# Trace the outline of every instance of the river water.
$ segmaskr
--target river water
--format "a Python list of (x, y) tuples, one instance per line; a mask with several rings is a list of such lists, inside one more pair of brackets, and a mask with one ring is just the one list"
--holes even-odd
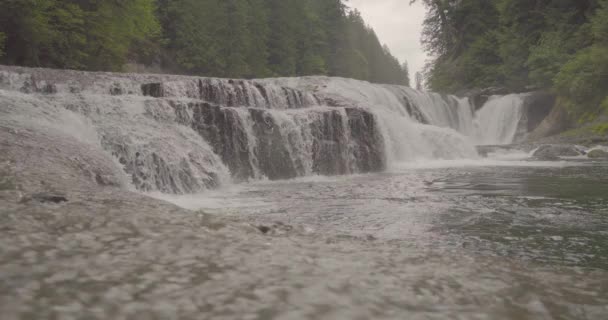
[[(390, 310), (401, 304), (412, 318), (515, 319), (602, 319), (608, 315), (608, 170), (608, 163), (577, 159), (552, 162), (529, 161), (516, 156), (499, 159), (439, 161), (398, 165), (385, 173), (334, 177), (312, 177), (288, 181), (254, 182), (196, 196), (164, 198), (184, 207), (244, 220), (254, 225), (281, 229), (288, 234), (292, 227), (314, 237), (337, 237), (345, 240), (345, 250), (358, 250), (362, 239), (370, 244), (364, 249), (383, 253), (394, 251), (396, 263), (363, 277), (375, 290), (386, 291), (379, 304)], [(347, 255), (337, 263), (347, 277), (359, 278), (352, 274), (353, 256)], [(318, 255), (336, 255), (335, 251), (319, 247)], [(345, 288), (344, 295), (353, 294)]]

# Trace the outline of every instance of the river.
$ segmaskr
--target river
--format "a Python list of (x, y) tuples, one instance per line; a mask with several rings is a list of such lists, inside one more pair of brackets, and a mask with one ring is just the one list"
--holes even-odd
[[(338, 272), (326, 280), (330, 289), (333, 277), (344, 277), (366, 281), (365, 287), (378, 295), (373, 298), (378, 309), (377, 318), (392, 317), (383, 312), (402, 310), (409, 319), (601, 319), (608, 313), (608, 169), (608, 163), (574, 159), (555, 162), (540, 162), (512, 158), (468, 161), (440, 161), (403, 165), (385, 173), (335, 177), (311, 177), (288, 181), (256, 182), (232, 186), (223, 190), (195, 196), (164, 198), (184, 207), (225, 216), (257, 226), (268, 226), (271, 233), (304, 242), (307, 237), (338, 238), (343, 251), (367, 250), (370, 261), (354, 261), (362, 255), (341, 253), (342, 259), (331, 259)], [(359, 279), (357, 264), (384, 264), (391, 254), (391, 264), (373, 267), (373, 272)], [(361, 283), (335, 289), (350, 297), (360, 295)], [(316, 248), (316, 259), (335, 255), (335, 248)], [(341, 316), (346, 311), (334, 306), (326, 307)]]

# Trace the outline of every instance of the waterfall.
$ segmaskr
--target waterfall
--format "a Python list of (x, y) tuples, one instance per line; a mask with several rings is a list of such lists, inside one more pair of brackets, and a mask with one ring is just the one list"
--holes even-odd
[(476, 143), (482, 145), (491, 145), (510, 144), (514, 141), (523, 113), (523, 100), (522, 95), (512, 94), (505, 96), (492, 96), (489, 100), (475, 115), (475, 124), (476, 128), (474, 138)]
[(113, 157), (134, 187), (143, 191), (158, 191), (166, 193), (193, 193), (231, 183), (259, 179), (285, 179), (313, 175), (336, 175), (382, 171), (400, 162), (448, 159), (477, 158), (475, 144), (512, 143), (521, 115), (521, 100), (516, 96), (497, 97), (492, 99), (475, 115), (468, 99), (417, 91), (410, 88), (391, 85), (378, 85), (350, 79), (322, 77), (284, 78), (251, 80), (238, 80), (159, 75), (95, 73), (7, 67), (0, 66), (0, 87), (3, 103), (11, 106), (3, 111), (6, 120), (14, 116), (38, 118), (52, 114), (60, 118), (67, 112), (84, 119), (99, 141), (86, 147)]

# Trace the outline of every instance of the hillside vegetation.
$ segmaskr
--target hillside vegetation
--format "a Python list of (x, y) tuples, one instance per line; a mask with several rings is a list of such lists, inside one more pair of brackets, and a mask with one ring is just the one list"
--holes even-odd
[(608, 111), (608, 0), (412, 0), (424, 2), (428, 10), (423, 37), (424, 48), (435, 57), (427, 66), (426, 74), (427, 86), (434, 90), (444, 92), (455, 92), (466, 89), (492, 86), (503, 87), (511, 91), (522, 91), (539, 89), (550, 90), (557, 94), (559, 106), (568, 110), (573, 119), (582, 123), (592, 121), (600, 114)]
[(257, 77), (323, 75), (342, 76), (375, 82), (409, 85), (407, 64), (402, 65), (379, 40), (373, 30), (365, 24), (359, 12), (347, 8), (343, 0), (133, 0), (129, 1), (111, 0), (0, 0), (0, 63), (4, 64), (40, 67), (121, 71), (128, 62), (156, 67), (165, 72), (210, 76), (248, 78)]

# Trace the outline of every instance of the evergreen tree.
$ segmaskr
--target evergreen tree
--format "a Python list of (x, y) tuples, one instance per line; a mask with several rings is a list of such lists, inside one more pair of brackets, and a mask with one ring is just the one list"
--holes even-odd
[(416, 90), (422, 91), (423, 89), (424, 91), (424, 78), (422, 73), (421, 72), (417, 72), (415, 76), (416, 86)]
[(124, 65), (136, 43), (154, 37), (159, 31), (154, 12), (154, 0), (115, 1), (81, 0), (0, 0), (0, 29), (6, 33), (6, 54), (0, 62), (10, 64), (98, 70), (118, 70)]
[(502, 86), (514, 91), (537, 89), (553, 90), (559, 97), (560, 104), (567, 106), (575, 118), (586, 120), (595, 116), (604, 108), (608, 109), (608, 75), (608, 50), (605, 42), (608, 26), (607, 0), (500, 0), (496, 1), (474, 0), (420, 0), (428, 7), (423, 38), (425, 49), (436, 57), (428, 67), (427, 79), (431, 89), (444, 92), (452, 92), (468, 88), (487, 86)]
[(0, 35), (0, 63), (34, 66), (96, 70), (120, 70), (128, 61), (147, 65), (160, 63), (161, 68), (166, 72), (225, 77), (244, 78), (276, 76), (325, 75), (349, 77), (383, 83), (408, 84), (407, 76), (399, 62), (379, 40), (374, 31), (366, 24), (359, 12), (347, 8), (343, 0), (78, 0), (0, 0), (0, 30), (5, 33), (5, 39)]
[(410, 87), (410, 80), (409, 67), (407, 61), (404, 61), (401, 68), (402, 76), (402, 85)]

